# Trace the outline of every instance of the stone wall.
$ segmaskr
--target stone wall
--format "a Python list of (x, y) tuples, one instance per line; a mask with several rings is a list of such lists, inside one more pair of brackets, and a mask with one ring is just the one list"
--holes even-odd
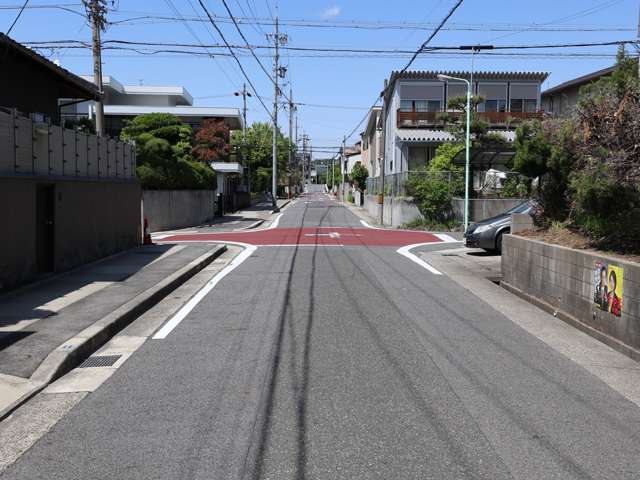
[[(549, 244), (513, 235), (505, 235), (503, 239), (502, 260), (503, 283), (506, 287), (532, 300), (549, 306), (561, 317), (622, 351), (629, 353), (622, 345), (626, 345), (640, 350), (640, 264), (588, 251), (576, 250)], [(595, 302), (597, 271), (602, 266), (609, 267), (608, 272), (616, 271), (618, 279), (618, 288), (621, 284), (621, 315), (617, 316), (609, 311), (603, 311)]]
[(143, 190), (143, 218), (147, 219), (152, 232), (188, 227), (197, 226), (213, 218), (216, 210), (216, 198), (215, 191), (209, 190)]

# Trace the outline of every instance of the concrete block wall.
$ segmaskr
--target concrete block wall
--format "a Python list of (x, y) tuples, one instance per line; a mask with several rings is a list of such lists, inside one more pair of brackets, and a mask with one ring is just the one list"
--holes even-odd
[(143, 217), (149, 221), (149, 227), (152, 232), (196, 226), (214, 218), (216, 206), (216, 196), (213, 190), (169, 190), (163, 191), (143, 190)]
[(511, 224), (510, 233), (516, 233), (532, 229), (534, 227), (533, 218), (528, 214), (511, 214)]
[[(469, 213), (470, 221), (479, 221), (496, 216), (524, 202), (524, 199), (515, 199), (506, 198), (502, 199), (470, 199), (469, 204)], [(455, 198), (452, 202), (453, 211), (456, 218), (462, 219), (464, 216), (464, 199), (460, 198)]]
[[(559, 311), (567, 314), (588, 326), (636, 349), (640, 349), (640, 264), (588, 251), (577, 250), (545, 243), (514, 235), (505, 235), (503, 239), (502, 260), (503, 281), (507, 287), (512, 287), (525, 294), (553, 306)], [(597, 308), (593, 300), (595, 285), (595, 265), (598, 260), (624, 269), (623, 280), (623, 297), (622, 316), (618, 317)]]

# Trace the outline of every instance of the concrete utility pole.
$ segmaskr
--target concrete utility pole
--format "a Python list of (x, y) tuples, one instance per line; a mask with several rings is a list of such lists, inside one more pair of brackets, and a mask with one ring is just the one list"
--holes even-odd
[(251, 191), (251, 176), (250, 165), (247, 161), (247, 97), (252, 97), (251, 93), (247, 91), (246, 84), (247, 83), (243, 83), (243, 90), (240, 92), (234, 92), (235, 96), (243, 96), (243, 130), (242, 153), (242, 158), (243, 166), (246, 166), (247, 170), (247, 187), (250, 195)]
[(279, 78), (284, 78), (287, 69), (279, 66), (279, 46), (287, 43), (287, 38), (286, 34), (282, 35), (279, 32), (279, 20), (276, 15), (275, 22), (275, 34), (269, 36), (273, 38), (275, 46), (274, 65), (274, 80), (275, 86), (274, 99), (273, 122), (272, 149), (272, 193), (274, 210), (277, 211), (277, 144), (278, 122), (278, 114), (280, 90), (279, 83)]
[[(293, 128), (294, 116), (295, 104), (293, 103), (292, 88), (290, 84), (289, 93), (289, 160), (288, 158), (289, 168), (290, 172), (293, 171), (293, 156), (294, 152), (293, 135)], [(289, 187), (291, 190), (291, 183)]]
[[(101, 32), (106, 29), (107, 0), (83, 0), (83, 2), (88, 19), (92, 25), (92, 45), (94, 68), (94, 81), (100, 93), (103, 94), (101, 51)], [(95, 102), (95, 109), (96, 131), (98, 136), (104, 136), (104, 106), (101, 99)]]

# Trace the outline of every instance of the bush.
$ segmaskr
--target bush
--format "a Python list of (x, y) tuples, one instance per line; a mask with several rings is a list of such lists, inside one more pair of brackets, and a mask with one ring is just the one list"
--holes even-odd
[(421, 213), (430, 224), (442, 225), (451, 222), (453, 218), (453, 212), (451, 203), (454, 196), (464, 193), (464, 181), (463, 168), (454, 164), (454, 157), (465, 148), (460, 144), (445, 143), (437, 148), (436, 155), (425, 170), (413, 173), (409, 177), (407, 184), (409, 194), (414, 197)]
[(351, 176), (352, 180), (354, 181), (355, 185), (360, 191), (365, 191), (367, 179), (369, 175), (368, 170), (359, 162), (357, 162), (352, 169)]

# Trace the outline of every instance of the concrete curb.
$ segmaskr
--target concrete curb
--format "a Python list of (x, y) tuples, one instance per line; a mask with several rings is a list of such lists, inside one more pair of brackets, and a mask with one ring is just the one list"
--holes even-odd
[(271, 211), (271, 214), (277, 213), (281, 211), (288, 205), (291, 203), (291, 200), (286, 200), (281, 206), (277, 207), (277, 209)]
[(266, 220), (263, 219), (259, 220), (246, 227), (239, 229), (239, 231), (250, 230), (256, 228), (264, 223), (265, 221)]
[(53, 381), (67, 373), (78, 365), (103, 345), (111, 338), (145, 312), (157, 304), (169, 294), (215, 260), (227, 250), (226, 245), (218, 245), (209, 251), (138, 295), (58, 347), (49, 354), (27, 381), (30, 385), (21, 396), (0, 411), (0, 421), (14, 410)]

